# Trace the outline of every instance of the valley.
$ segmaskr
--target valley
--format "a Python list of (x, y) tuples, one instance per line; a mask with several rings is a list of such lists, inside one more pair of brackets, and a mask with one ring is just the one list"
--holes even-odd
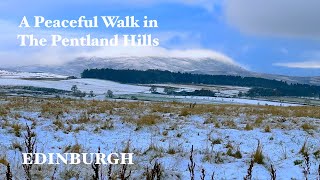
[[(302, 179), (306, 177), (313, 179), (318, 178), (320, 126), (319, 100), (315, 98), (265, 97), (255, 98), (243, 96), (239, 97), (239, 93), (245, 94), (252, 88), (246, 87), (217, 85), (189, 84), (127, 84), (105, 80), (73, 77), (42, 73), (11, 72), (2, 70), (0, 76), (0, 120), (1, 124), (0, 149), (3, 154), (0, 158), (0, 162), (5, 165), (9, 164), (14, 178), (23, 177), (27, 174), (19, 163), (26, 147), (24, 143), (27, 133), (31, 131), (36, 144), (36, 151), (40, 153), (76, 153), (97, 152), (100, 147), (103, 152), (111, 153), (134, 152), (134, 165), (127, 166), (124, 171), (124, 166), (107, 164), (100, 167), (102, 179), (115, 179), (124, 173), (132, 179), (145, 179), (149, 172), (148, 168), (157, 166), (159, 170), (159, 176), (164, 179), (189, 179), (190, 174), (189, 167), (191, 154), (195, 164), (194, 173), (196, 177), (205, 176), (217, 179), (242, 179), (250, 173), (253, 179), (269, 179), (274, 169), (279, 179)], [(91, 165), (82, 164), (76, 165), (61, 165), (35, 165), (29, 172), (32, 177), (39, 179), (47, 178), (64, 179), (89, 179), (94, 172)], [(194, 92), (206, 90), (214, 93), (214, 97), (206, 96), (186, 96), (167, 94), (168, 90), (173, 90), (178, 93), (183, 92)], [(5, 169), (1, 168), (0, 177), (4, 177)], [(306, 174), (305, 168), (309, 169)]]

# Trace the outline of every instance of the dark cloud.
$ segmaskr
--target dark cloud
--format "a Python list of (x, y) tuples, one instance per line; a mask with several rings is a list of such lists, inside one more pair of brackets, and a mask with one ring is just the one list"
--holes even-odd
[(319, 6), (320, 8), (320, 0), (225, 0), (224, 5), (224, 11), (227, 22), (241, 31), (249, 34), (273, 36), (308, 38), (320, 38), (320, 25), (319, 21), (320, 13)]

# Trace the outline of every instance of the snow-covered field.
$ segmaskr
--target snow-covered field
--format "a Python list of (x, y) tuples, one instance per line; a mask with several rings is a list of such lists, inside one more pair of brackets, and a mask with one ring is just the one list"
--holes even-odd
[(263, 100), (259, 100), (242, 98), (230, 98), (216, 97), (196, 96), (181, 96), (161, 95), (150, 94), (146, 94), (141, 98), (145, 98), (152, 101), (152, 100), (161, 101), (174, 101), (190, 103), (211, 104), (240, 104), (247, 105), (245, 104), (252, 105), (257, 105), (276, 106), (301, 106), (300, 104), (288, 103), (283, 102), (279, 102)]
[[(1, 100), (0, 115), (1, 128), (0, 132), (0, 146), (2, 157), (8, 160), (11, 165), (14, 177), (24, 177), (24, 172), (20, 164), (21, 158), (19, 146), (23, 147), (23, 135), (25, 131), (24, 125), (28, 123), (36, 134), (38, 152), (96, 152), (99, 146), (104, 153), (121, 152), (128, 146), (131, 152), (135, 152), (134, 159), (135, 165), (128, 165), (132, 173), (130, 179), (146, 179), (144, 174), (147, 166), (152, 166), (155, 161), (162, 163), (162, 179), (190, 179), (188, 168), (191, 146), (194, 145), (195, 175), (196, 179), (200, 179), (201, 170), (205, 168), (206, 180), (214, 173), (215, 179), (242, 179), (246, 176), (250, 161), (257, 148), (259, 141), (262, 148), (263, 160), (261, 164), (255, 163), (252, 172), (253, 179), (261, 180), (270, 179), (270, 169), (271, 163), (276, 170), (277, 180), (304, 179), (303, 171), (306, 166), (304, 155), (307, 148), (310, 161), (310, 173), (306, 175), (312, 180), (318, 177), (318, 166), (320, 162), (320, 112), (318, 107), (309, 107), (305, 106), (297, 107), (256, 106), (242, 105), (202, 105), (198, 104), (192, 107), (188, 104), (175, 103), (95, 101), (58, 99), (9, 98)], [(57, 172), (54, 174), (54, 166), (46, 165), (40, 168), (36, 166), (33, 169), (33, 175), (39, 179), (45, 178), (50, 179), (53, 174), (56, 179), (89, 179), (94, 174), (91, 165), (78, 165), (58, 166)], [(120, 166), (114, 165), (112, 175), (117, 176)], [(102, 171), (105, 175), (108, 170), (108, 166), (104, 166)], [(4, 177), (5, 169), (1, 168), (0, 177)]]
[(247, 87), (230, 86), (226, 86), (208, 85), (190, 85), (172, 84), (152, 84), (150, 85), (154, 85), (158, 87), (169, 87), (176, 88), (178, 92), (180, 91), (184, 91), (191, 92), (197, 90), (206, 89), (204, 90), (209, 90), (216, 93), (217, 95), (225, 97), (231, 97), (238, 96), (239, 92), (243, 93), (244, 94), (246, 93), (251, 89)]
[[(110, 90), (116, 95), (140, 95), (145, 96), (151, 100), (177, 101), (184, 102), (210, 103), (218, 104), (216, 103), (243, 104), (263, 105), (284, 106), (297, 106), (297, 104), (286, 103), (276, 102), (261, 100), (256, 100), (236, 98), (209, 97), (178, 96), (160, 95), (150, 93), (150, 89), (151, 85), (135, 85), (123, 84), (115, 82), (103, 80), (91, 79), (81, 79), (59, 80), (30, 80), (20, 79), (0, 78), (0, 86), (30, 86), (46, 88), (52, 88), (54, 89), (70, 91), (72, 86), (76, 85), (80, 91), (88, 93), (91, 91), (96, 95), (95, 99), (103, 100), (107, 91)], [(227, 94), (231, 92), (233, 93), (241, 91), (245, 91), (247, 88), (243, 88), (235, 87), (235, 90), (230, 90), (231, 87), (225, 87), (221, 92)], [(157, 91), (163, 94), (163, 87), (158, 87)], [(186, 86), (182, 88), (191, 88), (190, 90), (194, 90), (192, 87)]]
[(0, 78), (18, 79), (25, 79), (23, 78), (32, 79), (56, 79), (54, 78), (60, 79), (64, 79), (68, 78), (68, 76), (60, 75), (49, 73), (39, 73), (21, 72), (15, 72), (3, 70), (0, 70)]
[(80, 79), (60, 80), (56, 81), (46, 80), (27, 80), (19, 79), (11, 80), (13, 79), (0, 78), (0, 85), (7, 86), (31, 86), (38, 87), (51, 88), (70, 91), (72, 86), (75, 85), (77, 86), (79, 90), (87, 92), (94, 91), (95, 94), (103, 94), (107, 92), (108, 90), (112, 90), (115, 94), (127, 94), (144, 93), (148, 93), (150, 88), (151, 87), (130, 85), (122, 84), (110, 81), (91, 79)]

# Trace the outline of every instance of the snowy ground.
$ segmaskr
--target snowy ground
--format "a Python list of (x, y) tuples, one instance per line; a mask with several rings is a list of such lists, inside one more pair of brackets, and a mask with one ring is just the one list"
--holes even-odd
[(150, 85), (154, 85), (158, 87), (170, 87), (175, 88), (177, 92), (181, 91), (185, 91), (189, 92), (202, 89), (209, 90), (216, 93), (218, 95), (225, 97), (231, 97), (238, 96), (239, 92), (243, 93), (244, 94), (246, 93), (251, 89), (247, 87), (230, 86), (226, 86), (208, 85), (190, 85), (172, 84), (152, 84)]
[(67, 76), (60, 75), (49, 73), (39, 73), (21, 72), (13, 72), (4, 70), (0, 70), (0, 78), (17, 79), (25, 79), (23, 78), (32, 79), (65, 79), (69, 77)]
[[(218, 104), (216, 103), (225, 104), (227, 103), (238, 104), (269, 105), (280, 106), (297, 106), (297, 104), (289, 103), (276, 102), (264, 100), (258, 100), (235, 98), (209, 97), (202, 97), (180, 96), (172, 96), (155, 94), (151, 94), (149, 90), (150, 90), (151, 85), (135, 85), (123, 84), (115, 82), (103, 80), (91, 79), (81, 79), (59, 80), (34, 80), (16, 79), (14, 80), (6, 78), (0, 78), (0, 86), (30, 86), (48, 88), (54, 88), (54, 89), (70, 91), (72, 86), (75, 85), (82, 91), (88, 93), (91, 91), (96, 95), (95, 99), (103, 100), (107, 91), (110, 90), (116, 95), (126, 95), (130, 98), (132, 96), (137, 96), (142, 98), (142, 99), (154, 101), (171, 101), (188, 102), (192, 102), (212, 104)], [(244, 91), (249, 88), (243, 88), (235, 87), (235, 90), (231, 90), (231, 87), (221, 87), (223, 90), (219, 91), (225, 94), (238, 92), (240, 91)], [(163, 93), (163, 87), (158, 87), (156, 92)], [(181, 86), (181, 88), (194, 88), (189, 86)], [(190, 90), (196, 90), (194, 89), (187, 89)]]
[(238, 104), (259, 105), (284, 106), (301, 106), (300, 104), (290, 103), (271, 101), (264, 100), (260, 100), (241, 98), (230, 98), (216, 97), (196, 96), (175, 96), (167, 95), (147, 94), (141, 94), (136, 97), (138, 97), (144, 100), (155, 101), (161, 101), (166, 102), (175, 101), (189, 103), (211, 104)]
[[(0, 148), (3, 156), (11, 163), (14, 176), (23, 179), (24, 173), (19, 163), (21, 158), (17, 145), (23, 143), (23, 137), (16, 132), (25, 133), (24, 124), (30, 124), (37, 135), (38, 152), (70, 152), (75, 145), (80, 145), (80, 152), (96, 152), (99, 146), (105, 152), (121, 152), (130, 141), (130, 151), (135, 153), (135, 165), (129, 166), (132, 171), (131, 179), (145, 179), (143, 172), (157, 160), (162, 164), (164, 179), (189, 179), (188, 166), (191, 146), (194, 145), (194, 154), (196, 179), (200, 179), (201, 169), (205, 169), (207, 180), (214, 171), (215, 179), (242, 179), (246, 175), (250, 160), (260, 141), (264, 158), (263, 164), (254, 163), (253, 174), (253, 179), (261, 180), (270, 179), (270, 164), (274, 165), (277, 175), (277, 179), (285, 180), (296, 179), (304, 179), (303, 170), (305, 166), (304, 159), (301, 150), (305, 141), (309, 153), (311, 166), (309, 179), (317, 179), (317, 170), (320, 160), (320, 112), (318, 107), (288, 107), (229, 105), (197, 105), (191, 109), (189, 104), (177, 103), (127, 102), (71, 100), (48, 100), (13, 98), (6, 100), (1, 100), (0, 115), (1, 127), (0, 132)], [(67, 179), (81, 177), (80, 179), (87, 179), (92, 176), (93, 172), (90, 165), (65, 166), (59, 166), (55, 178), (60, 179)], [(48, 165), (41, 168), (41, 174), (37, 169), (33, 170), (39, 179), (52, 176), (54, 167)], [(236, 158), (232, 156), (238, 149), (242, 157)], [(0, 176), (4, 177), (4, 168), (1, 168)], [(14, 128), (16, 124), (21, 124), (21, 129)], [(117, 166), (112, 173), (117, 174)]]
[(144, 93), (148, 93), (150, 88), (151, 87), (130, 85), (122, 84), (110, 81), (91, 79), (80, 79), (60, 80), (56, 81), (46, 80), (30, 80), (16, 79), (13, 81), (12, 79), (0, 78), (0, 85), (7, 86), (29, 86), (40, 87), (51, 88), (70, 91), (72, 86), (76, 84), (79, 89), (80, 90), (86, 92), (94, 91), (95, 94), (99, 95), (103, 94), (107, 92), (107, 90), (111, 90), (116, 94), (127, 94)]

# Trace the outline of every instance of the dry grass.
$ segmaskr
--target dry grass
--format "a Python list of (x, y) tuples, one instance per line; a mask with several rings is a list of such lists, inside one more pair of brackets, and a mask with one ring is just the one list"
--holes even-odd
[(169, 113), (172, 112), (171, 107), (169, 105), (165, 104), (155, 103), (157, 104), (153, 104), (151, 110), (153, 112), (165, 113)]
[(266, 119), (264, 117), (260, 115), (260, 116), (257, 117), (255, 121), (255, 125), (258, 126), (262, 124), (264, 119)]
[(253, 155), (253, 161), (256, 163), (260, 164), (264, 164), (264, 156), (262, 151), (262, 147), (260, 143), (261, 142), (258, 142), (258, 146), (257, 146), (256, 150)]
[(204, 123), (205, 124), (217, 124), (218, 122), (216, 118), (212, 117), (208, 118), (207, 118)]
[(253, 126), (248, 123), (248, 125), (247, 123), (244, 129), (248, 131), (253, 130)]
[(12, 123), (12, 128), (14, 133), (16, 137), (20, 137), (21, 136), (21, 132), (22, 126), (20, 124), (16, 123), (14, 123), (13, 125)]
[(180, 115), (181, 116), (187, 116), (192, 114), (191, 111), (191, 109), (189, 108), (185, 108), (181, 110)]
[(9, 112), (9, 110), (1, 106), (0, 109), (0, 117), (2, 117), (7, 116), (7, 115)]
[(75, 121), (75, 123), (84, 124), (88, 123), (90, 120), (90, 119), (87, 112), (83, 112), (80, 116), (78, 120)]
[(269, 133), (270, 131), (271, 133), (271, 127), (268, 125), (266, 125), (264, 129), (264, 131)]
[(157, 144), (152, 143), (151, 142), (149, 146), (143, 153), (143, 154), (147, 154), (149, 152), (156, 152), (161, 154), (164, 153), (165, 150), (161, 147), (156, 145)]
[(162, 117), (161, 117), (157, 115), (146, 115), (142, 116), (142, 117), (135, 121), (137, 126), (150, 126), (163, 122), (163, 121)]
[(231, 119), (228, 119), (222, 122), (223, 127), (224, 126), (232, 129), (236, 129), (237, 127), (236, 123)]
[[(53, 120), (53, 125), (48, 127), (53, 127), (61, 129), (65, 132), (77, 132), (84, 130), (95, 129), (95, 132), (117, 128), (118, 123), (124, 122), (126, 126), (135, 125), (140, 128), (148, 126), (154, 126), (162, 122), (166, 129), (160, 129), (156, 133), (162, 135), (160, 141), (164, 142), (176, 137), (182, 137), (178, 140), (184, 140), (188, 133), (175, 131), (184, 126), (180, 122), (186, 123), (190, 123), (188, 115), (199, 115), (205, 119), (204, 124), (196, 123), (201, 127), (218, 128), (229, 128), (243, 130), (244, 126), (247, 131), (260, 127), (262, 131), (271, 132), (271, 128), (292, 128), (303, 129), (307, 131), (313, 130), (317, 130), (319, 119), (307, 121), (305, 117), (319, 118), (319, 108), (315, 107), (283, 107), (261, 106), (239, 105), (205, 105), (197, 104), (194, 108), (190, 108), (188, 104), (174, 102), (170, 103), (128, 102), (102, 101), (94, 101), (63, 99), (56, 99), (14, 98), (9, 98), (8, 103), (3, 105), (0, 109), (1, 124), (17, 136), (22, 130), (16, 119), (22, 118), (32, 122), (35, 127), (43, 124), (42, 119), (47, 118)], [(215, 163), (220, 163), (224, 161), (230, 161), (230, 156), (237, 158), (242, 158), (241, 150), (237, 149), (237, 145), (227, 144), (228, 140), (220, 136), (213, 136), (213, 138), (208, 146), (226, 147), (223, 151), (215, 152), (209, 149), (207, 153), (200, 152), (203, 161)], [(144, 149), (139, 155), (148, 153), (154, 159), (171, 154), (177, 156), (185, 156), (186, 153), (177, 145), (173, 145), (165, 148), (151, 143), (147, 150)], [(253, 158), (256, 163), (264, 164), (264, 157), (260, 143), (253, 154)], [(65, 152), (80, 152), (84, 149), (79, 143), (61, 148)], [(20, 110), (25, 111), (36, 112), (40, 114), (39, 118), (33, 116), (29, 117), (20, 116)], [(21, 149), (21, 145), (15, 141), (10, 148), (17, 149)], [(68, 177), (73, 177), (77, 176), (71, 170), (66, 172)], [(320, 157), (318, 148), (312, 151), (315, 157)], [(125, 146), (123, 151), (129, 151), (129, 146)], [(172, 121), (165, 125), (163, 122), (168, 122), (169, 117)], [(157, 127), (149, 127), (153, 129), (158, 129)], [(291, 118), (296, 115), (298, 118)], [(120, 122), (116, 121), (120, 118)]]
[(47, 100), (31, 98), (13, 97), (15, 98), (8, 98), (9, 103), (4, 104), (0, 109), (0, 116), (4, 116), (13, 110), (23, 110), (40, 111), (44, 115), (56, 116), (73, 111), (87, 110), (87, 114), (102, 113), (107, 113), (116, 109), (129, 110), (139, 110), (150, 109), (151, 112), (169, 113), (178, 113), (182, 116), (187, 116), (191, 114), (197, 115), (198, 114), (204, 114), (209, 113), (213, 115), (220, 116), (228, 115), (229, 116), (238, 116), (241, 114), (245, 114), (249, 116), (253, 115), (257, 116), (256, 123), (261, 123), (266, 115), (285, 117), (301, 117), (320, 118), (320, 114), (319, 107), (306, 106), (288, 107), (244, 105), (230, 105), (226, 104), (220, 105), (198, 104), (193, 108), (189, 108), (188, 104), (174, 102), (168, 103), (156, 103), (134, 102), (94, 101), (90, 101), (70, 99), (56, 99), (52, 98)]
[(8, 162), (5, 157), (0, 157), (0, 164), (2, 164), (6, 166), (8, 165)]
[(107, 130), (115, 129), (114, 128), (114, 123), (111, 121), (107, 121), (103, 123), (100, 127), (100, 129)]
[(12, 149), (15, 149), (13, 150), (18, 149), (20, 151), (22, 151), (22, 144), (19, 142), (16, 141), (12, 142)]
[(53, 124), (56, 126), (57, 126), (58, 129), (64, 129), (64, 123), (60, 120), (56, 120), (52, 122), (54, 123)]
[(233, 153), (232, 148), (229, 148), (227, 152), (227, 155), (235, 158), (240, 159), (242, 158), (242, 155), (240, 149), (238, 149), (234, 152)]
[(301, 125), (301, 127), (304, 131), (308, 131), (316, 129), (317, 128), (309, 123), (305, 123)]
[(69, 145), (64, 148), (63, 152), (65, 153), (69, 152), (67, 153), (81, 153), (82, 150), (82, 146), (78, 143), (77, 143), (73, 145)]

